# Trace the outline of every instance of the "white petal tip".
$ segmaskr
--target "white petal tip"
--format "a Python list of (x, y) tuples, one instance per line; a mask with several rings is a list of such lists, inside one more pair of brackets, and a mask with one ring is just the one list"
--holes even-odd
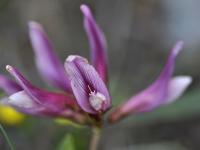
[(187, 88), (191, 83), (192, 81), (192, 77), (188, 76), (176, 76), (178, 77), (173, 77), (170, 82), (169, 85), (168, 98), (167, 98), (165, 103), (167, 104), (172, 102), (181, 96)]
[(184, 43), (183, 41), (180, 41), (176, 43), (173, 49), (174, 56), (175, 55), (177, 55), (180, 51), (181, 50), (182, 50)]
[(80, 56), (76, 55), (69, 55), (66, 60), (66, 62), (72, 62), (76, 59), (79, 59), (88, 63), (87, 59), (84, 58)]
[(78, 57), (76, 56), (78, 55), (72, 55), (68, 56), (66, 60), (67, 62), (71, 62)]
[(28, 24), (30, 28), (34, 28), (42, 26), (41, 25), (35, 21), (30, 21)]
[(173, 83), (175, 87), (177, 87), (178, 89), (182, 89), (180, 88), (185, 89), (192, 83), (192, 77), (190, 76), (178, 76), (173, 78), (172, 77), (171, 83)]
[(80, 7), (81, 10), (83, 11), (88, 9), (88, 6), (86, 4), (82, 4)]
[(32, 108), (35, 104), (35, 103), (24, 91), (20, 91), (20, 92), (15, 93), (9, 97), (8, 103), (11, 105), (24, 108)]
[(37, 22), (33, 21), (31, 21), (28, 23), (29, 31), (29, 32), (34, 31), (42, 31), (43, 30), (42, 25)]
[(182, 46), (183, 46), (184, 42), (183, 41), (179, 41), (178, 40), (177, 45)]
[(186, 86), (189, 86), (192, 82), (192, 77), (190, 76), (183, 76), (182, 79), (182, 84)]
[(84, 15), (86, 16), (90, 15), (90, 10), (88, 6), (84, 4), (83, 3), (80, 7), (81, 10)]
[(6, 69), (8, 72), (12, 71), (13, 67), (9, 65), (6, 65)]

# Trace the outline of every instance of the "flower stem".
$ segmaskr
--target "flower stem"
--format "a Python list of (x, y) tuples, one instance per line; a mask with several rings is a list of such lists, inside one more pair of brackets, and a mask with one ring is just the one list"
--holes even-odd
[(100, 139), (101, 133), (100, 129), (101, 130), (102, 129), (95, 127), (93, 127), (92, 130), (92, 135), (90, 143), (90, 149), (88, 150), (97, 150)]
[(0, 129), (8, 145), (10, 149), (11, 150), (15, 150), (15, 149), (8, 136), (2, 125), (0, 123)]

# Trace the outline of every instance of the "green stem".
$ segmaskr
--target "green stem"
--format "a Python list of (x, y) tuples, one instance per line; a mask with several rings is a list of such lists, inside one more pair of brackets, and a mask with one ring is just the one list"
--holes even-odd
[(101, 133), (101, 129), (96, 127), (93, 127), (92, 130), (92, 135), (90, 143), (90, 149), (88, 150), (97, 150), (100, 139)]
[(0, 123), (0, 129), (8, 145), (10, 149), (11, 150), (15, 150), (15, 149), (8, 136), (2, 125)]

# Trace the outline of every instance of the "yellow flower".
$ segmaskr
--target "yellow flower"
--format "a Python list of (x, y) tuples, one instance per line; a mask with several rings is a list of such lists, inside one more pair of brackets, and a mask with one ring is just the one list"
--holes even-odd
[(21, 123), (25, 118), (25, 115), (19, 112), (18, 112), (11, 107), (10, 106), (0, 105), (0, 122), (5, 124), (8, 125), (17, 125)]

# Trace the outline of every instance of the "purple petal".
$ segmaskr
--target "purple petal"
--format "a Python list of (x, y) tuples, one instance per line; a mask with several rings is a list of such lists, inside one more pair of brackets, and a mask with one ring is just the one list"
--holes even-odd
[(27, 114), (35, 115), (42, 114), (43, 111), (45, 111), (45, 107), (44, 107), (41, 105), (37, 103), (26, 94), (26, 92), (22, 91), (15, 93), (11, 95), (8, 99), (3, 102), (4, 104), (9, 105), (13, 107), (19, 111)]
[(132, 113), (136, 113), (150, 111), (155, 108), (159, 106), (173, 101), (179, 97), (185, 90), (191, 82), (191, 77), (186, 76), (182, 76), (174, 78), (171, 78), (173, 71), (175, 59), (177, 55), (181, 49), (183, 45), (183, 42), (178, 42), (172, 50), (169, 56), (166, 64), (163, 70), (157, 80), (147, 88), (131, 98), (117, 109), (111, 114), (111, 121), (115, 121), (127, 115)]
[(30, 22), (29, 25), (29, 33), (32, 45), (35, 53), (36, 59), (36, 64), (43, 78), (48, 82), (49, 82), (55, 86), (67, 91), (71, 91), (71, 87), (70, 86), (69, 81), (64, 70), (64, 68), (62, 64), (55, 53), (54, 52), (53, 47), (48, 38), (41, 25), (35, 22)]
[(105, 38), (103, 33), (99, 27), (96, 23), (90, 10), (88, 6), (86, 5), (81, 5), (81, 10), (84, 16), (84, 27), (88, 37), (91, 51), (91, 56), (92, 64), (95, 68), (99, 74), (101, 78), (105, 81), (107, 81), (107, 63), (108, 65), (107, 58), (107, 46)]
[(0, 88), (2, 89), (9, 95), (19, 91), (23, 89), (14, 81), (13, 81), (2, 75), (0, 75)]
[(170, 56), (169, 54), (168, 59), (166, 64), (159, 77), (156, 82), (159, 84), (160, 80), (162, 83), (164, 80), (165, 84), (166, 82), (167, 84), (170, 79), (173, 73), (175, 60), (176, 56), (178, 55), (182, 48), (184, 43), (182, 42), (184, 41), (180, 41), (176, 43), (176, 44), (171, 51)]
[(20, 72), (13, 67), (9, 66), (6, 66), (6, 68), (10, 73), (10, 74), (14, 76), (18, 83), (24, 90), (29, 96), (32, 99), (37, 103), (46, 107), (49, 109), (57, 111), (60, 111), (69, 107), (73, 108), (74, 107), (76, 106), (76, 102), (70, 97), (64, 94), (51, 92), (48, 92), (37, 88), (32, 85), (31, 84), (31, 83), (24, 78)]
[(75, 56), (73, 55), (68, 57), (65, 63), (65, 67), (68, 74), (70, 78), (73, 92), (79, 105), (84, 111), (89, 113), (96, 114), (100, 112), (104, 112), (110, 108), (111, 104), (111, 99), (105, 84), (96, 71), (88, 62), (85, 58), (79, 56)]
[(54, 111), (56, 110), (49, 109), (37, 103), (24, 91), (20, 91), (13, 94), (9, 97), (7, 97), (1, 100), (0, 102), (1, 104), (10, 106), (14, 108), (18, 111), (26, 114), (40, 116), (53, 117), (66, 118), (78, 123), (83, 124), (85, 123), (85, 118), (82, 114), (78, 112), (74, 112), (72, 109), (68, 108), (64, 110), (58, 111)]
[(1, 101), (2, 104), (4, 105), (8, 105), (16, 109), (16, 110), (26, 114), (40, 116), (57, 117), (55, 116), (59, 117), (61, 113), (60, 111), (55, 111), (47, 108), (41, 105), (36, 102), (24, 91), (20, 91), (13, 94), (9, 97)]

